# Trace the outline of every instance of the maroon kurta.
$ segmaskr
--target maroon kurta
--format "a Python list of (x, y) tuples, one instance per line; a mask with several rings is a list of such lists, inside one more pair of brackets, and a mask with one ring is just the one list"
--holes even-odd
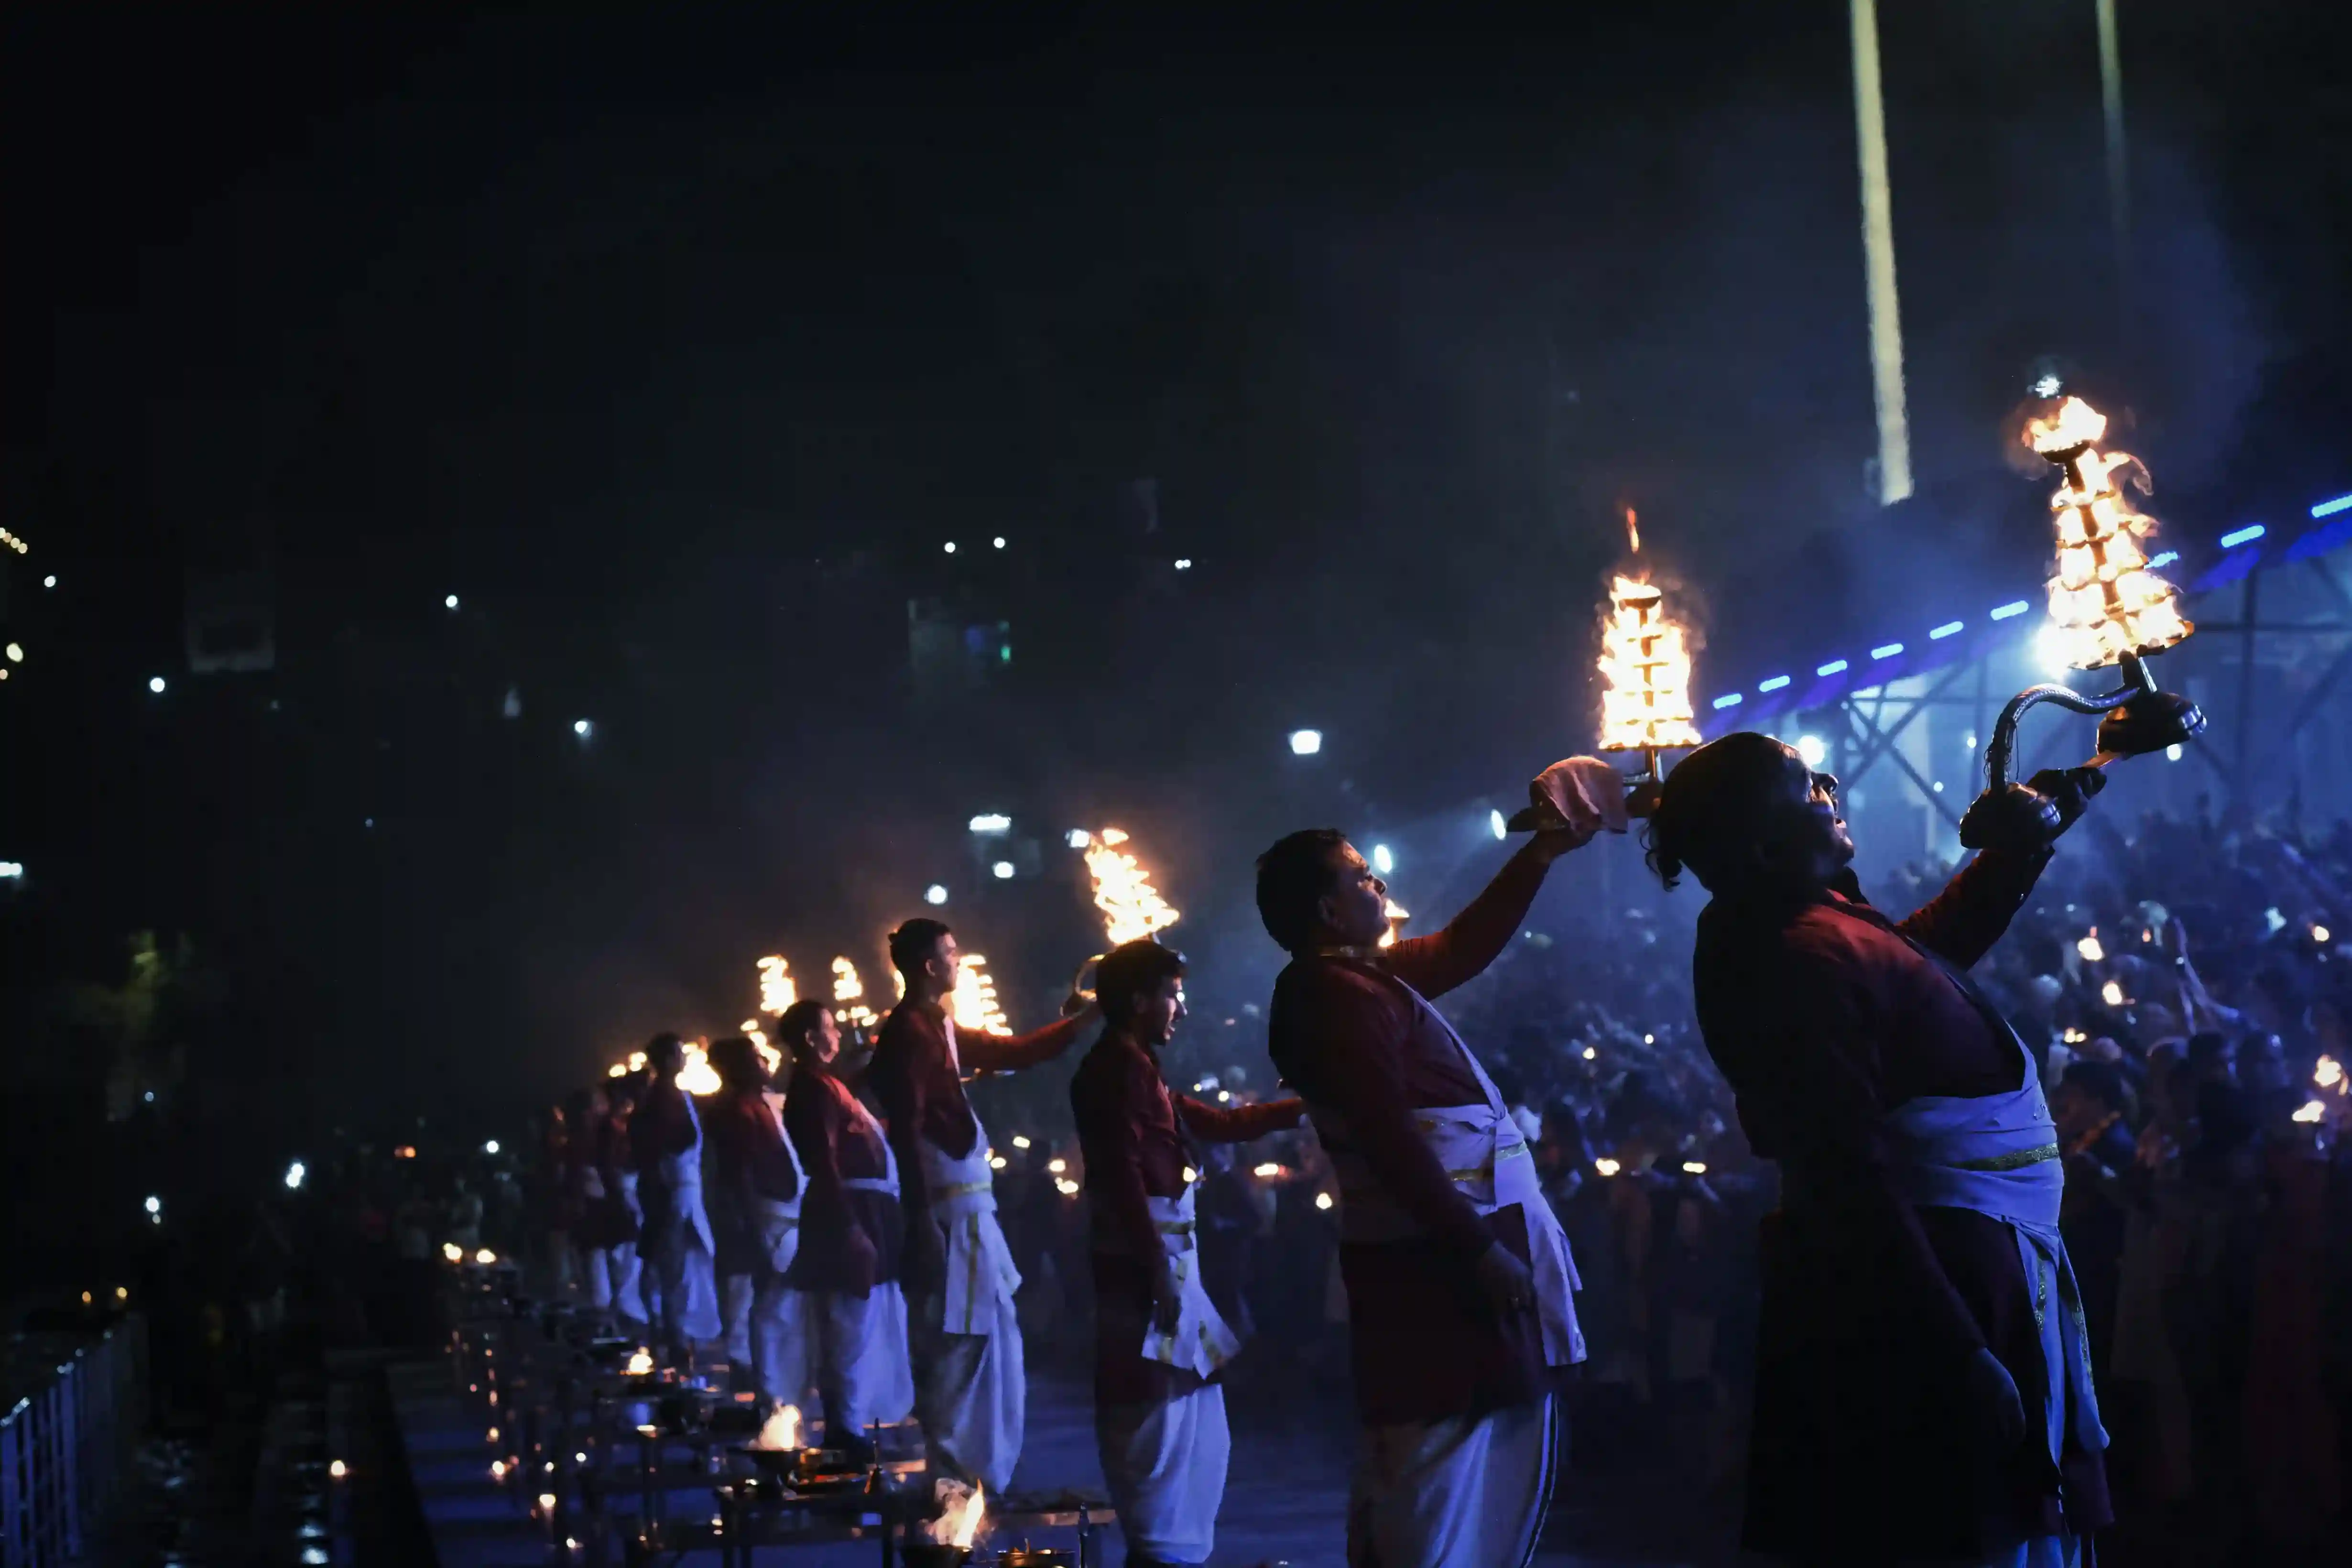
[(1018, 1037), (956, 1028), (956, 1053), (950, 1056), (947, 1037), (948, 1016), (940, 1005), (900, 1001), (884, 1023), (867, 1077), (884, 1109), (887, 1136), (898, 1161), (907, 1245), (902, 1270), (912, 1290), (936, 1288), (937, 1260), (921, 1243), (929, 1226), (918, 1222), (929, 1215), (918, 1141), (928, 1141), (953, 1158), (970, 1154), (975, 1141), (974, 1121), (958, 1073), (1013, 1070), (1052, 1058), (1066, 1048), (1079, 1030), (1077, 1019), (1065, 1019)]
[(1348, 1291), (1356, 1400), (1360, 1418), (1370, 1425), (1429, 1422), (1531, 1402), (1555, 1386), (1535, 1313), (1504, 1319), (1493, 1310), (1475, 1279), (1474, 1262), (1495, 1241), (1528, 1258), (1525, 1221), (1516, 1206), (1485, 1218), (1457, 1190), (1415, 1126), (1415, 1109), (1484, 1103), (1486, 1093), (1443, 1023), (1414, 999), (1438, 997), (1484, 971), (1517, 931), (1545, 876), (1546, 863), (1530, 848), (1521, 850), (1447, 929), (1388, 948), (1375, 959), (1300, 954), (1278, 977), (1269, 1020), (1271, 1057), (1287, 1082), (1310, 1102), (1338, 1109), (1372, 1175), (1426, 1234), (1402, 1242), (1340, 1245), (1340, 1266)]
[[(2014, 1091), (2025, 1068), (2014, 1038), (1994, 1025), (1927, 951), (1962, 970), (1978, 961), (2004, 931), (2046, 861), (1984, 854), (1961, 871), (1942, 895), (1898, 926), (1867, 907), (1851, 879), (1816, 901), (1710, 903), (1700, 918), (1694, 965), (1697, 1014), (1710, 1052), (1738, 1096), (1741, 1123), (1757, 1152), (1781, 1164), (1783, 1207), (1765, 1221), (1758, 1384), (1745, 1534), (1750, 1549), (1798, 1555), (1858, 1551), (1893, 1556), (1970, 1555), (2021, 1536), (2095, 1529), (2109, 1521), (2102, 1462), (2069, 1447), (2062, 1487), (2042, 1450), (2046, 1389), (2032, 1295), (2009, 1227), (1969, 1210), (1915, 1207), (1898, 1194), (1884, 1115), (1915, 1096), (1977, 1097)], [(1986, 1458), (1963, 1392), (1968, 1358), (1989, 1345), (2016, 1380), (2032, 1437), (2007, 1461)]]
[(1095, 1379), (1097, 1407), (1143, 1403), (1188, 1393), (1208, 1380), (1141, 1356), (1140, 1348), (1152, 1310), (1159, 1256), (1164, 1250), (1147, 1198), (1177, 1199), (1184, 1194), (1186, 1165), (1196, 1163), (1191, 1143), (1238, 1143), (1297, 1125), (1303, 1109), (1297, 1100), (1227, 1109), (1170, 1093), (1154, 1051), (1124, 1033), (1106, 1031), (1080, 1064), (1069, 1088), (1093, 1223), (1092, 1262), (1097, 1299), (1097, 1341)]
[(800, 1183), (778, 1121), (761, 1093), (728, 1089), (702, 1102), (701, 1112), (709, 1173), (706, 1188), (706, 1213), (713, 1231), (715, 1269), (720, 1277), (764, 1273), (770, 1263), (749, 1198), (785, 1202), (799, 1194)]
[(641, 1195), (649, 1188), (666, 1190), (660, 1162), (695, 1147), (696, 1135), (684, 1094), (672, 1077), (660, 1074), (651, 1085), (632, 1116), (630, 1126), (631, 1152), (639, 1173)]
[[(785, 1283), (795, 1289), (865, 1296), (877, 1284), (898, 1279), (903, 1239), (899, 1201), (885, 1193), (844, 1187), (845, 1180), (879, 1180), (887, 1176), (887, 1150), (877, 1125), (862, 1111), (846, 1084), (821, 1068), (803, 1067), (795, 1072), (787, 1094), (784, 1123), (807, 1174), (808, 1190), (802, 1208), (802, 1240)], [(871, 1247), (856, 1249), (851, 1237), (861, 1235)]]

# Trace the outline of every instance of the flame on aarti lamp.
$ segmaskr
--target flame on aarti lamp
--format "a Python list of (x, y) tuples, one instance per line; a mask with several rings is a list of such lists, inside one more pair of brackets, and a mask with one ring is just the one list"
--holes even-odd
[(782, 1062), (782, 1052), (771, 1042), (756, 1018), (745, 1020), (740, 1030), (751, 1042), (765, 1070), (772, 1076), (780, 1069)]
[(2071, 667), (2088, 669), (2116, 664), (2125, 654), (2146, 654), (2179, 643), (2195, 628), (2180, 616), (2175, 586), (2150, 569), (2142, 542), (2155, 531), (2157, 522), (2126, 500), (2119, 476), (2146, 494), (2149, 486), (2145, 468), (2134, 457), (2097, 449), (2108, 421), (2079, 397), (2067, 396), (2053, 416), (2028, 420), (2022, 436), (2025, 445), (2063, 470), (2063, 479), (2052, 499), (2057, 538), (2055, 570), (2048, 584), (2049, 615), (2061, 652)]
[(790, 973), (787, 961), (781, 955), (771, 954), (757, 961), (760, 982), (760, 1011), (770, 1016), (781, 1016), (798, 1001), (797, 984)]
[[(1599, 747), (1601, 751), (1632, 751), (1698, 746), (1701, 742), (1688, 693), (1692, 662), (1684, 628), (1665, 614), (1663, 591), (1649, 583), (1645, 572), (1640, 576), (1613, 575), (1609, 610), (1604, 619), (1600, 669), (1606, 679)], [(1628, 507), (1625, 517), (1633, 550), (1638, 553), (1639, 541), (1634, 512)]]
[(634, 1376), (650, 1375), (654, 1370), (654, 1362), (647, 1349), (641, 1347), (631, 1354), (626, 1366), (626, 1374)]
[(1005, 1033), (1010, 1024), (998, 1004), (996, 989), (988, 973), (984, 955), (966, 952), (959, 955), (956, 984), (950, 999), (952, 1016), (957, 1027), (989, 1033)]
[(754, 1446), (764, 1450), (794, 1451), (801, 1447), (802, 1414), (796, 1405), (785, 1405), (774, 1411), (763, 1424)]
[(961, 1494), (961, 1484), (942, 1479), (939, 1484), (941, 1495), (949, 1500), (944, 1512), (928, 1526), (934, 1543), (969, 1551), (979, 1532), (985, 1516), (985, 1487), (975, 1487), (967, 1494)]
[(675, 1079), (676, 1086), (689, 1096), (705, 1097), (718, 1093), (723, 1087), (722, 1080), (709, 1061), (706, 1043), (698, 1040), (685, 1043), (682, 1065)]
[(1383, 949), (1391, 947), (1398, 942), (1402, 925), (1411, 919), (1410, 912), (1391, 898), (1385, 900), (1383, 913), (1388, 921), (1388, 928), (1376, 945)]
[(1181, 918), (1153, 887), (1150, 876), (1133, 854), (1121, 847), (1129, 842), (1129, 834), (1112, 826), (1092, 835), (1083, 847), (1084, 859), (1093, 883), (1093, 900), (1105, 920), (1108, 941), (1112, 947), (1150, 937)]
[(851, 1027), (863, 1027), (874, 1022), (875, 1015), (864, 1001), (865, 988), (854, 963), (847, 956), (837, 956), (832, 961), (834, 1008), (839, 1022)]

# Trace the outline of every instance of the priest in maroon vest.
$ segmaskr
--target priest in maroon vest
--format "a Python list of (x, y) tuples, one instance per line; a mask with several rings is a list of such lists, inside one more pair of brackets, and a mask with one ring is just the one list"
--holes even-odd
[(1531, 1151), (1483, 1068), (1429, 1002), (1483, 973), (1519, 929), (1553, 861), (1605, 826), (1623, 829), (1622, 787), (1603, 763), (1573, 761), (1572, 826), (1538, 834), (1444, 931), (1384, 948), (1386, 885), (1339, 831), (1302, 831), (1276, 843), (1258, 861), (1257, 902), (1266, 931), (1292, 957), (1276, 984), (1269, 1023), (1273, 1061), (1304, 1100), (1340, 1186), (1340, 1268), (1348, 1296), (1355, 1396), (1363, 1436), (1348, 1518), (1350, 1568), (1512, 1568), (1531, 1560), (1549, 1500), (1559, 1436), (1554, 1392), (1568, 1366), (1584, 1358), (1571, 1297), (1577, 1279), (1559, 1226), (1538, 1190)]
[(1869, 907), (1856, 884), (1835, 782), (1773, 737), (1739, 732), (1696, 750), (1669, 775), (1650, 829), (1652, 864), (1669, 886), (1687, 868), (1713, 896), (1698, 922), (1694, 967), (1697, 1017), (1755, 1151), (1780, 1165), (1781, 1203), (1763, 1226), (1764, 1281), (1745, 1534), (1749, 1549), (1807, 1563), (2063, 1565), (2081, 1561), (2083, 1539), (2110, 1518), (2081, 1300), (2056, 1224), (2063, 1169), (2033, 1058), (1965, 973), (1998, 941), (2097, 782), (2088, 769), (2039, 773), (2030, 785), (2053, 806), (2037, 823), (1989, 794), (1971, 807), (1988, 845), (1930, 904), (1898, 923)]
[(1171, 1094), (1160, 1058), (1184, 1016), (1182, 955), (1147, 938), (1115, 948), (1097, 967), (1096, 993), (1106, 1027), (1074, 1075), (1069, 1092), (1084, 1166), (1097, 1309), (1096, 1419), (1098, 1454), (1127, 1543), (1129, 1568), (1204, 1563), (1210, 1559), (1231, 1450), (1221, 1372), (1240, 1345), (1211, 1301), (1202, 1277), (1196, 1204), (1199, 1144), (1241, 1142), (1297, 1126), (1304, 1108), (1297, 1099), (1228, 1109)]

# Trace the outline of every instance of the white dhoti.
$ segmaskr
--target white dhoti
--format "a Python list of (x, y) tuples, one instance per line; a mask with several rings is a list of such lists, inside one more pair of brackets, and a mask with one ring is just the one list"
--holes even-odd
[(1214, 1527), (1227, 1477), (1231, 1440), (1222, 1386), (1211, 1384), (1167, 1400), (1097, 1409), (1096, 1424), (1098, 1449), (1107, 1485), (1131, 1556), (1173, 1564), (1206, 1563), (1214, 1550)]
[(921, 1143), (929, 1212), (908, 1215), (909, 1223), (932, 1225), (945, 1265), (944, 1289), (919, 1302), (909, 1328), (917, 1414), (921, 1421), (933, 1470), (1001, 1494), (1008, 1488), (1023, 1441), (1025, 1415), (1024, 1346), (1013, 1300), (1021, 1280), (998, 1222), (985, 1134), (974, 1114), (971, 1152), (959, 1160), (927, 1142)]
[(1555, 1397), (1477, 1416), (1460, 1416), (1435, 1422), (1366, 1427), (1350, 1489), (1348, 1555), (1349, 1568), (1524, 1568), (1535, 1553), (1556, 1477), (1559, 1422)]
[(729, 1275), (719, 1279), (723, 1346), (730, 1366), (751, 1366), (753, 1355), (752, 1317), (758, 1279), (749, 1274)]
[[(1097, 1409), (1098, 1458), (1132, 1558), (1190, 1565), (1207, 1562), (1214, 1547), (1214, 1527), (1227, 1475), (1230, 1440), (1222, 1388), (1211, 1384), (1166, 1399)], [(1164, 1330), (1156, 1319), (1144, 1327), (1138, 1350), (1141, 1358), (1203, 1378), (1213, 1377), (1241, 1348), (1203, 1288), (1196, 1243), (1195, 1187), (1188, 1183), (1179, 1198), (1146, 1197), (1178, 1299), (1172, 1327)], [(1131, 1332), (1133, 1327), (1104, 1310), (1098, 1332)], [(1124, 1247), (1098, 1223), (1097, 1247)]]
[(661, 1160), (667, 1196), (646, 1241), (650, 1261), (658, 1274), (661, 1324), (673, 1342), (681, 1346), (719, 1338), (722, 1327), (714, 1268), (715, 1246), (705, 1209), (700, 1164), (702, 1139), (698, 1115), (691, 1095), (682, 1097), (696, 1142), (685, 1152)]
[(761, 1392), (772, 1398), (799, 1402), (811, 1388), (816, 1389), (828, 1423), (827, 1444), (840, 1436), (863, 1436), (873, 1425), (902, 1422), (916, 1406), (916, 1390), (908, 1356), (908, 1309), (900, 1286), (891, 1280), (861, 1296), (844, 1292), (784, 1290), (774, 1316), (779, 1342), (792, 1348), (778, 1354), (773, 1386), (763, 1357)]

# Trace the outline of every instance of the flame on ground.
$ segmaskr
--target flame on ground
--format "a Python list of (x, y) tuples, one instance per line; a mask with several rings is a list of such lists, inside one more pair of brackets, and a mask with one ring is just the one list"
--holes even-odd
[(1113, 947), (1149, 937), (1176, 922), (1181, 916), (1153, 887), (1149, 873), (1131, 852), (1119, 847), (1129, 843), (1129, 835), (1112, 826), (1090, 836), (1082, 851), (1093, 885), (1093, 900), (1105, 920), (1108, 942)]
[(956, 984), (949, 1001), (956, 1027), (989, 1033), (1006, 1033), (1010, 1023), (999, 1005), (996, 988), (987, 971), (985, 956), (971, 952), (959, 954)]
[(764, 1422), (754, 1446), (764, 1450), (794, 1451), (802, 1447), (802, 1414), (796, 1405), (787, 1405), (777, 1408)]
[(2180, 614), (2175, 586), (2150, 569), (2143, 543), (2158, 525), (2126, 500), (2117, 475), (2128, 478), (2145, 493), (2147, 488), (2145, 468), (2132, 457), (2096, 449), (2108, 422), (2081, 398), (2068, 396), (2053, 416), (2027, 422), (2024, 443), (2063, 470), (2063, 479), (2052, 499), (2056, 531), (2056, 567), (2048, 583), (2049, 615), (2059, 654), (2074, 668), (2095, 668), (2116, 663), (2126, 653), (2147, 654), (2180, 642), (2195, 629)]
[(975, 1487), (967, 1493), (960, 1482), (943, 1479), (937, 1481), (938, 1495), (947, 1502), (942, 1514), (927, 1527), (933, 1543), (970, 1550), (985, 1519), (985, 1487)]

